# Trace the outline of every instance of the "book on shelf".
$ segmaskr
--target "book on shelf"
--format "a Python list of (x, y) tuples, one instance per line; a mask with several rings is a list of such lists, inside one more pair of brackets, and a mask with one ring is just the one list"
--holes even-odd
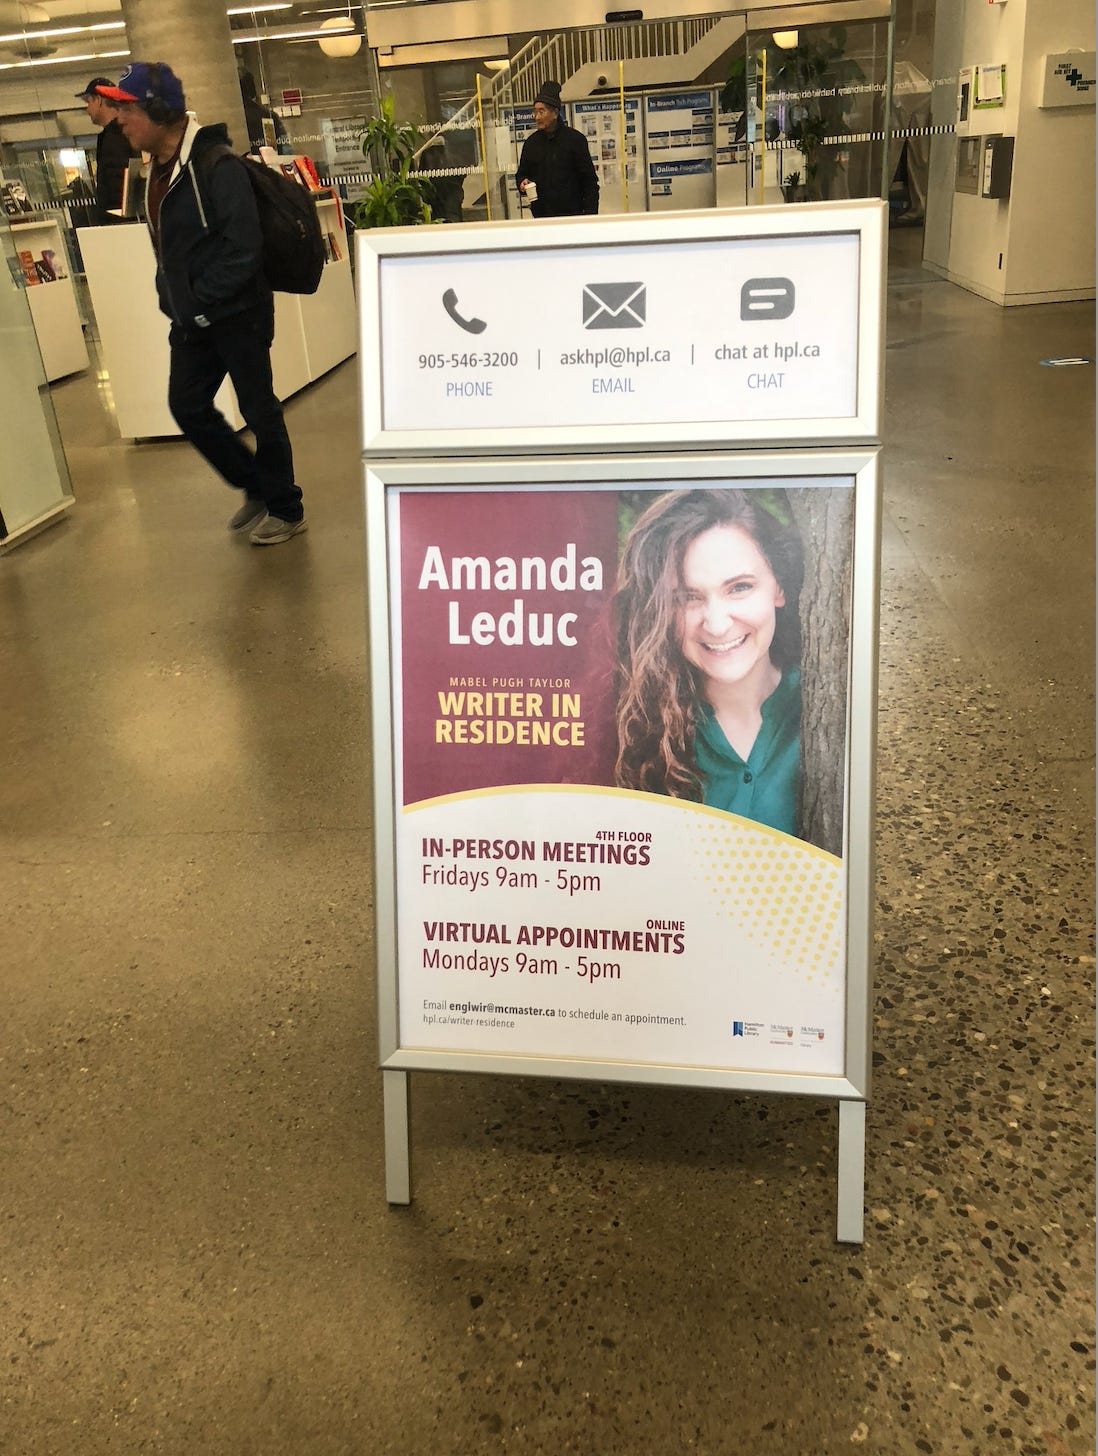
[(301, 185), (305, 185), (304, 180), (293, 161), (285, 162), (279, 164), (279, 168), (282, 173), (291, 180)]
[(304, 155), (295, 159), (295, 165), (305, 185), (312, 191), (318, 191), (321, 187), (319, 175), (310, 157)]
[(140, 158), (134, 158), (129, 161), (122, 178), (121, 215), (126, 218), (135, 219), (142, 215), (145, 197), (147, 178)]
[(35, 266), (35, 260), (30, 250), (19, 250), (18, 255), (26, 283), (30, 285), (38, 285), (41, 281)]
[(43, 249), (42, 258), (50, 270), (54, 280), (68, 278), (67, 269), (61, 255), (52, 249)]
[(335, 233), (328, 231), (326, 236), (329, 253), (332, 261), (338, 261), (342, 260), (343, 254), (341, 250)]
[(3, 183), (0, 187), (0, 202), (6, 215), (14, 217), (20, 216), (32, 212), (32, 204), (23, 183), (19, 181), (11, 181)]
[(43, 283), (49, 283), (55, 281), (53, 273), (43, 259), (35, 259), (34, 266), (39, 281)]

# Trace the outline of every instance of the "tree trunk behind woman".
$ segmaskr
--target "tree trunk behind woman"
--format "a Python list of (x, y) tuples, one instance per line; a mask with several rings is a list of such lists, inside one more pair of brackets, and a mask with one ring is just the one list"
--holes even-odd
[(800, 814), (801, 837), (836, 855), (842, 854), (846, 747), (846, 717), (852, 565), (853, 490), (833, 488), (792, 489), (787, 498), (804, 543), (805, 578), (800, 600), (802, 639), (802, 784)]

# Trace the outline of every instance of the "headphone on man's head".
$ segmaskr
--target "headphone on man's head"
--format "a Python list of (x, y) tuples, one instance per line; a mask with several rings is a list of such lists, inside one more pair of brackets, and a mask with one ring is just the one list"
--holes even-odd
[[(150, 120), (156, 125), (168, 125), (172, 122), (179, 119), (180, 113), (169, 107), (162, 97), (157, 95), (141, 103)], [(158, 89), (164, 67), (161, 63), (150, 63), (148, 70), (148, 86)]]

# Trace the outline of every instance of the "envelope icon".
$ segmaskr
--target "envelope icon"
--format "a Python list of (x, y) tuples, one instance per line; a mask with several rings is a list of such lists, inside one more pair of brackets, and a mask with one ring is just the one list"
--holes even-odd
[(583, 290), (583, 326), (591, 330), (612, 330), (642, 328), (646, 321), (646, 285), (641, 282), (588, 283)]

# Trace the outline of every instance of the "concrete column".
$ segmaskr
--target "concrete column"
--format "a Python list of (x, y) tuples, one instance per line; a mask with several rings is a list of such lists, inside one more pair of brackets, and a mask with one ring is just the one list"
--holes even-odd
[(188, 109), (195, 112), (201, 124), (224, 121), (236, 151), (247, 150), (248, 138), (227, 14), (228, 0), (122, 0), (122, 8), (132, 60), (163, 61), (170, 65), (183, 84)]

